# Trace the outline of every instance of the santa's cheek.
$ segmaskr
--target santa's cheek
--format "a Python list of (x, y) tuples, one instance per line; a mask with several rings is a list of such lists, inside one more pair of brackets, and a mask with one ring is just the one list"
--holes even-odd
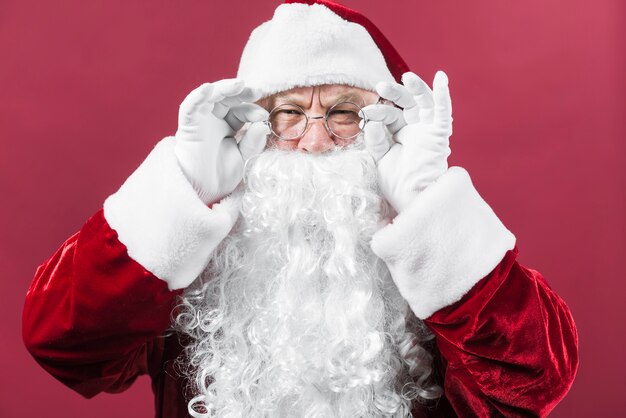
[(274, 138), (268, 140), (267, 149), (274, 149), (286, 151), (293, 150), (297, 150), (298, 140), (294, 140), (288, 141)]

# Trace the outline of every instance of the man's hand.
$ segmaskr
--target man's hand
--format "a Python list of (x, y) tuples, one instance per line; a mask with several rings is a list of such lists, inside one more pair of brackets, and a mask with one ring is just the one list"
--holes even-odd
[[(245, 86), (243, 81), (235, 79), (226, 79), (211, 83), (206, 83), (192, 91), (180, 105), (175, 151), (180, 166), (203, 202), (207, 204), (217, 202), (234, 190), (242, 179), (245, 161), (264, 150), (269, 129), (264, 122), (268, 117), (268, 111), (251, 102), (258, 100), (259, 93)], [(251, 122), (239, 143), (235, 140), (234, 135), (247, 122)]]
[[(379, 182), (382, 193), (399, 214), (417, 195), (446, 171), (448, 167), (447, 158), (450, 154), (449, 139), (452, 133), (451, 101), (448, 86), (448, 78), (444, 72), (440, 71), (435, 75), (432, 91), (418, 76), (411, 72), (405, 73), (402, 78), (403, 85), (387, 82), (380, 82), (375, 88), (382, 98), (392, 101), (403, 110), (387, 105), (372, 105), (363, 109), (369, 120), (364, 129), (366, 147), (378, 162)], [(390, 148), (389, 135), (393, 135), (393, 143)]]

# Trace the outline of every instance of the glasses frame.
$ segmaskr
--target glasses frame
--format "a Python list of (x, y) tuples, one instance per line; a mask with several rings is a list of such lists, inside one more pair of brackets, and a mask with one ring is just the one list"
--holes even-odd
[[(308, 116), (301, 106), (291, 103), (284, 103), (274, 107), (269, 113), (272, 114), (277, 109), (282, 106), (289, 105), (298, 108), (305, 117), (305, 124), (303, 130), (299, 135), (292, 138), (286, 138), (279, 135), (274, 131), (270, 120), (268, 119), (266, 123), (275, 137), (282, 141), (293, 141), (301, 138), (306, 132), (308, 128), (310, 120), (324, 119), (324, 126), (330, 135), (342, 139), (353, 139), (363, 132), (363, 128), (368, 121), (368, 120), (361, 106), (353, 102), (348, 101), (344, 101), (333, 104), (326, 112), (324, 116)], [(347, 137), (340, 136), (333, 132), (328, 123), (328, 118), (331, 111), (336, 107), (345, 104), (350, 104), (356, 106), (359, 110), (359, 115), (362, 116), (362, 121), (359, 123), (360, 127), (359, 131), (354, 135)]]

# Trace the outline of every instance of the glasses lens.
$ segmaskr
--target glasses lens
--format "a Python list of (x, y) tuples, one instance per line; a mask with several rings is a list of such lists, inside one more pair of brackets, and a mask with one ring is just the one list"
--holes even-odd
[(329, 130), (337, 137), (345, 139), (349, 139), (358, 135), (362, 129), (363, 114), (361, 108), (356, 104), (349, 102), (341, 102), (336, 104), (327, 111), (327, 121)]
[(270, 127), (274, 135), (283, 140), (292, 140), (301, 136), (306, 128), (307, 120), (306, 116), (303, 110), (298, 106), (290, 104), (284, 104), (278, 106), (272, 110), (269, 117)]

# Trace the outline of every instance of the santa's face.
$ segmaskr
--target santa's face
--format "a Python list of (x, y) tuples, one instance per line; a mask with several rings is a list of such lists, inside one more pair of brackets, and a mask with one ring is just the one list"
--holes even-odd
[(259, 102), (263, 106), (269, 111), (279, 106), (292, 104), (301, 108), (310, 119), (303, 134), (291, 140), (282, 140), (271, 134), (268, 142), (268, 147), (283, 150), (294, 150), (312, 153), (323, 153), (339, 147), (344, 147), (353, 143), (357, 137), (343, 138), (330, 132), (324, 122), (324, 118), (316, 119), (311, 119), (326, 115), (328, 110), (338, 103), (347, 102), (353, 103), (362, 108), (368, 105), (376, 103), (379, 97), (376, 93), (359, 88), (343, 85), (322, 85), (322, 86), (294, 88), (266, 98)]
[[(187, 351), (191, 377), (199, 394), (189, 403), (193, 409), (209, 411), (206, 416), (287, 417), (317, 416), (324, 417), (408, 417), (412, 398), (429, 398), (437, 391), (425, 383), (431, 370), (431, 357), (419, 344), (430, 336), (412, 314), (397, 290), (385, 265), (370, 249), (370, 239), (388, 217), (387, 206), (378, 189), (376, 164), (364, 147), (361, 133), (349, 141), (338, 141), (326, 128), (322, 120), (314, 119), (300, 138), (288, 142), (274, 138), (267, 150), (247, 162), (243, 184), (240, 218), (230, 234), (216, 250), (202, 278), (186, 291), (177, 326), (193, 340)], [(272, 98), (273, 103), (295, 103), (312, 116), (321, 116), (337, 102), (348, 99), (364, 106), (376, 101), (378, 96), (364, 90), (341, 86), (294, 89)]]

